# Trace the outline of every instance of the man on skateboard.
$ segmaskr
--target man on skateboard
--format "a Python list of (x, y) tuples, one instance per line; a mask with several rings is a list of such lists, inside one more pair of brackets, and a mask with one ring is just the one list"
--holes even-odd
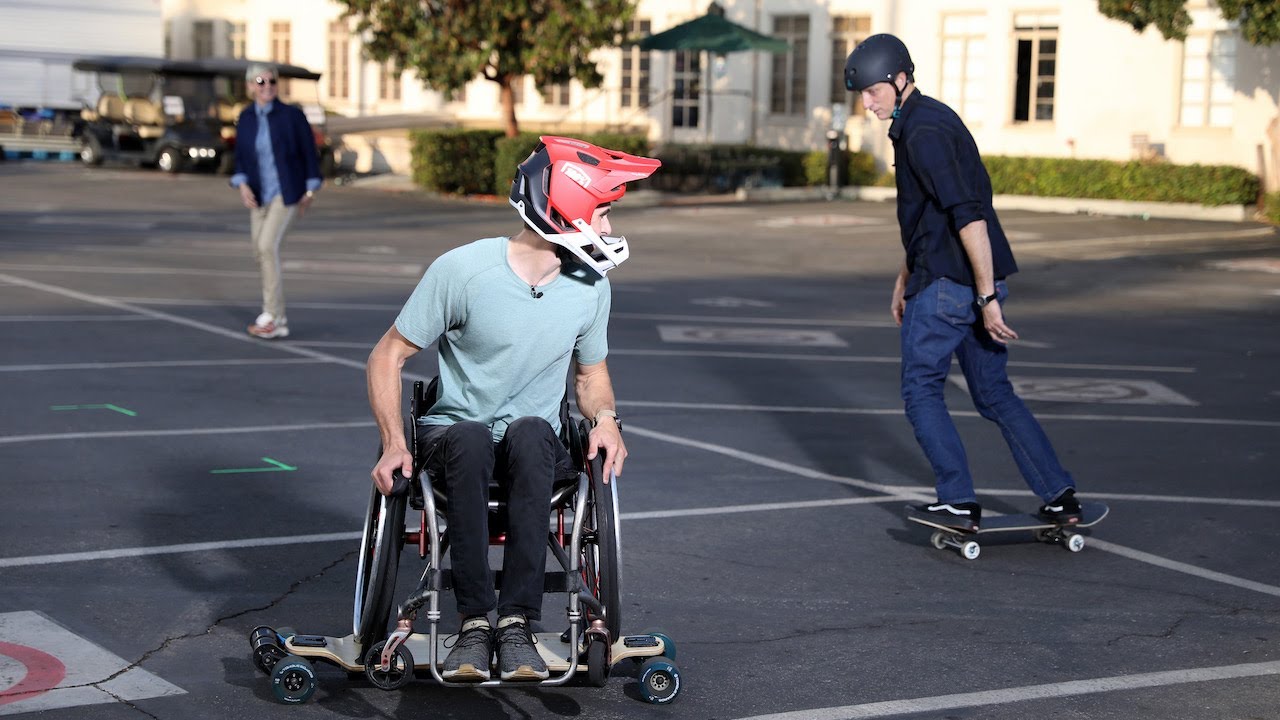
[(915, 90), (914, 66), (906, 46), (894, 35), (880, 34), (865, 39), (849, 56), (844, 70), (847, 90), (860, 93), (864, 106), (881, 120), (893, 119), (888, 132), (895, 149), (897, 211), (905, 254), (893, 291), (890, 311), (901, 329), (901, 389), (907, 416), (936, 477), (937, 501), (915, 509), (948, 527), (977, 532), (982, 518), (963, 444), (944, 403), (944, 390), (953, 355), (958, 359), (977, 411), (1000, 428), (1026, 483), (1044, 502), (1037, 513), (1049, 523), (1078, 523), (1081, 513), (1072, 478), (1062, 466), (1041, 426), (1014, 391), (1007, 375), (1007, 343), (1019, 337), (1005, 321), (1002, 305), (1009, 297), (1005, 279), (1018, 269), (992, 204), (992, 186), (974, 139), (954, 110)]

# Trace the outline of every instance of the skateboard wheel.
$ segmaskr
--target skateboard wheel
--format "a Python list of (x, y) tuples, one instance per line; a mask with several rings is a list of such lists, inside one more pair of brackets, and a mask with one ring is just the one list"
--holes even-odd
[(677, 647), (675, 643), (663, 629), (650, 629), (643, 632), (644, 635), (649, 635), (659, 640), (663, 643), (663, 651), (661, 656), (673, 660), (677, 660)]
[(388, 670), (381, 669), (381, 656), (387, 641), (383, 640), (372, 646), (366, 655), (365, 676), (374, 686), (387, 691), (398, 689), (408, 683), (413, 678), (414, 661), (410, 652), (403, 644), (395, 648)]
[(940, 550), (946, 548), (946, 535), (941, 531), (935, 531), (931, 536), (931, 543), (935, 548)]
[(960, 551), (963, 557), (968, 560), (974, 560), (979, 557), (981, 550), (980, 545), (975, 541), (970, 540), (961, 544)]
[(1079, 552), (1085, 548), (1085, 539), (1083, 535), (1075, 534), (1070, 534), (1065, 545), (1065, 546), (1071, 553)]
[(646, 701), (655, 704), (666, 704), (675, 700), (681, 688), (680, 672), (674, 662), (662, 657), (654, 657), (647, 660), (641, 667), (639, 681), (641, 694)]
[(276, 631), (266, 626), (258, 626), (251, 635), (251, 646), (254, 665), (265, 674), (270, 675), (277, 663), (288, 655), (279, 643)]
[(318, 684), (316, 673), (309, 662), (304, 658), (294, 655), (288, 655), (277, 663), (271, 673), (273, 693), (278, 700), (287, 704), (303, 704), (316, 692)]

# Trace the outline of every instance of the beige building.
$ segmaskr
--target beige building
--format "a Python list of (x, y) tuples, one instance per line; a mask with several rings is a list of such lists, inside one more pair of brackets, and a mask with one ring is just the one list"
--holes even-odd
[[(850, 144), (891, 162), (885, 124), (863, 114), (843, 88), (842, 69), (847, 52), (869, 33), (890, 32), (902, 37), (912, 51), (919, 90), (950, 104), (967, 121), (984, 153), (1111, 159), (1162, 156), (1176, 163), (1228, 163), (1258, 172), (1272, 189), (1280, 188), (1280, 48), (1253, 48), (1204, 0), (1189, 0), (1194, 22), (1186, 42), (1165, 41), (1153, 27), (1141, 34), (1098, 13), (1093, 0), (722, 0), (727, 19), (790, 42), (786, 54), (738, 53), (718, 58), (691, 52), (643, 52), (634, 48), (600, 50), (598, 56), (606, 81), (600, 89), (585, 89), (576, 83), (537, 89), (529, 79), (517, 93), (517, 116), (525, 127), (569, 133), (606, 128), (638, 128), (658, 142), (748, 143), (799, 150), (821, 148), (833, 121), (848, 134)], [(324, 0), (163, 0), (168, 53), (178, 58), (229, 55), (288, 61), (322, 73), (318, 99), (330, 112), (350, 118), (407, 114), (402, 124), (499, 125), (497, 85), (479, 78), (452, 100), (425, 88), (409, 73), (401, 77), (362, 57), (360, 40), (341, 17), (341, 5)], [(707, 12), (707, 0), (638, 0), (637, 35), (659, 32)], [(405, 160), (386, 154), (386, 165), (401, 170)]]

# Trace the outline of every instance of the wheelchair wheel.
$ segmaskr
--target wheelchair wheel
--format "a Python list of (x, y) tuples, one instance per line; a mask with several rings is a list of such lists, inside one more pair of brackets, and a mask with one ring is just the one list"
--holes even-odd
[(405, 495), (385, 497), (373, 485), (360, 548), (354, 598), (353, 629), (363, 653), (374, 643), (386, 636), (392, 610), (400, 555), (404, 542), (404, 531), (407, 500)]
[[(620, 588), (621, 564), (620, 536), (617, 509), (617, 494), (616, 481), (605, 484), (603, 474), (603, 455), (599, 454), (588, 464), (587, 471), (590, 479), (591, 493), (587, 505), (582, 545), (583, 553), (582, 570), (588, 591), (599, 600), (604, 610), (604, 621), (612, 642), (621, 636), (621, 620), (620, 616), (621, 596)], [(593, 611), (587, 610), (588, 622), (597, 619)], [(582, 436), (584, 440), (589, 433), (583, 420)]]

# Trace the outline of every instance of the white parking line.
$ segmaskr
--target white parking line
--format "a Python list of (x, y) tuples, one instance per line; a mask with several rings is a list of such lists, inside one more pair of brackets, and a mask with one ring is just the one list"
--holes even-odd
[[(617, 405), (625, 407), (726, 412), (755, 412), (887, 416), (900, 416), (905, 414), (903, 409), (849, 408), (814, 406), (774, 406), (719, 403), (697, 403), (666, 401), (620, 400)], [(1036, 417), (1041, 420), (1053, 420), (1099, 422), (1146, 422), (1158, 424), (1172, 424), (1259, 427), (1269, 428), (1280, 427), (1280, 421), (1238, 419), (1121, 415), (1037, 413)], [(980, 414), (974, 411), (950, 410), (952, 417), (981, 418)]]
[(0, 322), (38, 322), (42, 323), (51, 322), (126, 322), (153, 321), (154, 318), (143, 317), (135, 315), (13, 315), (11, 316), (0, 316)]
[[(610, 348), (610, 356), (673, 357), (745, 359), (878, 364), (900, 365), (900, 356), (874, 356), (726, 351), (640, 349)], [(1126, 371), (1172, 373), (1196, 373), (1196, 367), (1133, 365), (1029, 362), (1011, 361), (1007, 364), (1011, 367), (1082, 370)]]
[[(176, 275), (210, 277), (248, 278), (259, 279), (259, 271), (220, 270), (173, 267), (86, 266), (26, 264), (0, 263), (0, 270), (57, 273), (85, 273), (101, 275), (154, 275), (171, 276)], [(396, 278), (371, 275), (319, 274), (302, 272), (286, 271), (284, 277), (300, 279), (320, 279), (331, 281), (384, 284), (410, 285), (417, 280), (412, 277)]]
[(825, 708), (818, 708), (742, 718), (738, 720), (851, 720), (920, 713), (940, 713), (948, 710), (1006, 704), (1016, 702), (1202, 682), (1267, 676), (1280, 674), (1280, 661), (1146, 673), (956, 694)]
[(212, 435), (247, 433), (290, 432), (333, 429), (344, 429), (368, 427), (377, 427), (373, 421), (355, 421), (285, 425), (166, 429), (158, 430), (80, 432), (0, 436), (0, 444), (15, 444), (29, 442), (104, 439), (111, 438), (138, 438)]
[(99, 370), (143, 368), (195, 367), (216, 366), (271, 365), (307, 364), (328, 363), (326, 359), (302, 358), (243, 358), (241, 359), (203, 360), (136, 361), (85, 363), (68, 363), (17, 365), (0, 365), (0, 372), (64, 371), (69, 370)]
[(788, 325), (795, 326), (811, 325), (836, 327), (897, 328), (896, 324), (891, 321), (823, 319), (806, 319), (759, 317), (678, 315), (614, 312), (610, 314), (610, 319), (662, 321), (667, 322), (714, 322), (736, 324)]

